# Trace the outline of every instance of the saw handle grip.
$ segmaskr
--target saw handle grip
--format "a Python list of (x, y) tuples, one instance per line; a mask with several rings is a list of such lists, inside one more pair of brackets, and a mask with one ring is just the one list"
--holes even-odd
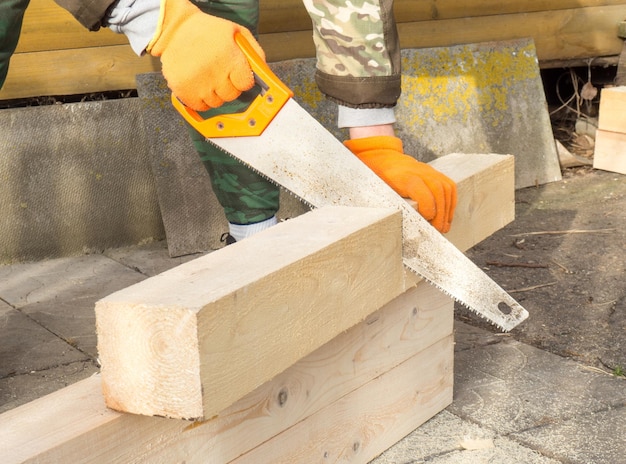
[(261, 134), (284, 105), (293, 95), (292, 91), (275, 75), (242, 34), (238, 33), (235, 36), (235, 41), (246, 57), (254, 74), (256, 83), (261, 87), (261, 91), (244, 112), (218, 115), (205, 119), (196, 111), (186, 106), (173, 94), (171, 98), (174, 107), (185, 119), (191, 125), (206, 138), (256, 136)]

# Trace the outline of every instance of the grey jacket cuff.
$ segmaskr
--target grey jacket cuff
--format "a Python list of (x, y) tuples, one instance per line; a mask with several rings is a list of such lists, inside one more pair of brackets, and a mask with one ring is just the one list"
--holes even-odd
[(341, 105), (338, 105), (338, 127), (340, 128), (361, 127), (385, 124), (391, 124), (396, 122), (395, 113), (394, 108), (352, 108)]
[(115, 32), (124, 34), (128, 39), (132, 49), (138, 55), (142, 55), (156, 32), (159, 15), (161, 0), (119, 0), (110, 10), (105, 25)]

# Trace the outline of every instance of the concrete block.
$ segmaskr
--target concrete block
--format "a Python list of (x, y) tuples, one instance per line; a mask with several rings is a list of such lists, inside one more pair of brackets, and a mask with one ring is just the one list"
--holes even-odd
[[(515, 155), (515, 188), (519, 188), (561, 180), (561, 173), (534, 45), (531, 39), (517, 40), (420, 49), (407, 49), (402, 51), (403, 92), (396, 109), (398, 135), (403, 139), (405, 152), (422, 161), (428, 162), (451, 153), (498, 153)], [(300, 59), (271, 64), (272, 69), (294, 92), (296, 100), (338, 138), (345, 139), (347, 135), (345, 131), (336, 128), (336, 106), (324, 98), (314, 83), (315, 59)]]
[(163, 239), (164, 233), (155, 192), (154, 182), (147, 159), (147, 146), (137, 98), (1, 110), (0, 115), (0, 255), (0, 263), (34, 260), (80, 254), (86, 251), (100, 251), (106, 248), (135, 244), (151, 238)]

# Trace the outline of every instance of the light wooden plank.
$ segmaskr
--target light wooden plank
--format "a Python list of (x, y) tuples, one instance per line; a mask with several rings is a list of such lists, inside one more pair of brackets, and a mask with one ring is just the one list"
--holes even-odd
[(619, 86), (617, 87), (605, 87), (601, 90), (599, 112), (598, 128), (606, 131), (622, 133), (626, 133), (626, 86)]
[(16, 53), (24, 53), (93, 47), (127, 44), (128, 42), (124, 35), (114, 33), (105, 27), (96, 32), (89, 31), (74, 19), (71, 14), (59, 6), (52, 0), (31, 0), (25, 13), (23, 25)]
[[(7, 464), (44, 462), (100, 463), (179, 462), (183, 460), (188, 463), (229, 462), (269, 440), (275, 439), (281, 432), (315, 414), (329, 414), (329, 419), (334, 416), (332, 405), (358, 390), (370, 388), (374, 379), (446, 340), (452, 332), (453, 302), (426, 283), (421, 282), (370, 316), (364, 321), (334, 339), (208, 421), (195, 423), (115, 412), (105, 407), (101, 392), (100, 376), (95, 376), (0, 415), (0, 442), (4, 443), (3, 462)], [(376, 440), (388, 448), (397, 438), (397, 432), (388, 432)], [(432, 384), (432, 395), (438, 388), (449, 403), (449, 393), (444, 385)], [(385, 379), (388, 391), (394, 390), (398, 381), (394, 376)], [(363, 407), (378, 410), (377, 401), (370, 398)], [(424, 362), (442, 355), (438, 348)], [(401, 414), (398, 424), (407, 424), (406, 417)], [(418, 374), (425, 366), (421, 365), (411, 371)], [(451, 364), (453, 354), (448, 350), (447, 355)], [(360, 394), (367, 397), (367, 390)], [(410, 377), (403, 382), (412, 382)]]
[[(193, 423), (120, 413), (106, 409), (101, 393), (99, 376), (83, 381), (21, 407), (0, 415), (0, 442), (8, 444), (4, 455), (6, 463), (37, 462), (113, 463), (162, 462), (164, 455), (172, 462), (185, 460), (189, 463), (227, 462), (246, 452), (358, 388), (367, 388), (368, 382), (401, 363), (452, 331), (452, 301), (421, 280), (417, 285), (370, 316), (363, 322), (339, 336), (207, 422)], [(468, 232), (477, 224), (490, 221), (480, 215), (484, 208), (478, 208), (469, 216), (469, 210), (461, 209), (454, 220), (464, 223)], [(476, 190), (460, 188), (460, 196), (470, 193), (483, 197), (489, 194), (488, 186), (476, 181)], [(391, 429), (383, 447), (397, 435)], [(388, 387), (390, 392), (396, 387), (392, 382)], [(459, 166), (469, 167), (465, 162), (459, 162)], [(421, 366), (413, 372), (421, 371)]]
[(0, 100), (48, 95), (63, 95), (84, 94), (109, 90), (132, 89), (136, 88), (135, 75), (142, 72), (152, 72), (161, 70), (159, 60), (148, 56), (138, 58), (127, 45), (118, 45), (117, 46), (19, 54), (13, 56), (6, 82), (0, 93)]
[(265, 443), (233, 462), (233, 464), (253, 464), (262, 463), (285, 464), (303, 464), (333, 462), (347, 462), (355, 464), (365, 464), (421, 425), (451, 403), (453, 394), (453, 337), (450, 335), (364, 386), (286, 430), (274, 439)]
[(593, 167), (597, 169), (626, 174), (626, 133), (614, 132), (598, 129), (596, 132), (596, 136), (594, 152)]
[(622, 47), (622, 40), (617, 37), (617, 18), (624, 16), (626, 9), (624, 4), (604, 7), (593, 7), (531, 13), (499, 15), (406, 23), (398, 24), (403, 48), (433, 47), (524, 38), (534, 38), (539, 61), (558, 60), (566, 60), (613, 55), (618, 55)]
[[(442, 19), (401, 22), (399, 26), (402, 47), (407, 48), (438, 47), (458, 44), (532, 37), (536, 44), (538, 59), (543, 63), (577, 60), (593, 57), (618, 56), (622, 47), (622, 40), (617, 37), (617, 18), (626, 15), (626, 2), (602, 2), (609, 5), (514, 14), (494, 14), (485, 16), (461, 17), (452, 13), (437, 17)], [(0, 100), (45, 95), (63, 95), (135, 88), (135, 75), (160, 69), (158, 60), (139, 59), (126, 44), (102, 47), (94, 46), (77, 50), (58, 50), (36, 53), (18, 53), (13, 57), (5, 87), (0, 93)], [(310, 29), (269, 33), (274, 28), (268, 26), (260, 39), (270, 62), (296, 58), (309, 58), (315, 55)], [(31, 26), (25, 23), (24, 45), (20, 42), (19, 51), (41, 50), (49, 42), (49, 48), (66, 47), (70, 44), (88, 45), (117, 43), (125, 39), (109, 32), (89, 33), (79, 29), (76, 36), (58, 38), (28, 30)], [(277, 6), (285, 15), (291, 10)], [(510, 12), (512, 3), (506, 2)], [(591, 0), (584, 4), (594, 5)]]
[[(455, 0), (428, 0), (416, 2), (415, 0), (396, 0), (394, 7), (396, 18), (399, 23), (512, 14), (542, 12), (581, 8), (626, 5), (625, 0), (530, 0), (526, 1), (512, 0), (501, 1), (495, 0), (484, 0), (472, 2), (459, 2)], [(17, 53), (99, 46), (106, 46), (127, 43), (123, 35), (115, 34), (105, 28), (96, 33), (89, 32), (73, 19), (69, 13), (55, 4), (53, 0), (31, 0), (26, 13), (22, 35)], [(264, 0), (261, 5), (259, 30), (262, 34), (282, 32), (311, 31), (311, 21), (303, 5), (301, 0)]]
[[(395, 18), (398, 23), (464, 18), (510, 14), (544, 12), (579, 8), (621, 5), (626, 5), (625, 0), (530, 0), (526, 1), (514, 0), (484, 0), (469, 2), (460, 2), (456, 0), (395, 0), (394, 5)], [(311, 29), (311, 21), (302, 4), (302, 0), (265, 0), (261, 3), (260, 24), (259, 29), (262, 34), (271, 33), (307, 30)]]
[(386, 209), (333, 207), (318, 209), (276, 226), (271, 233), (261, 233), (108, 296), (96, 303), (96, 324), (105, 398), (112, 409), (142, 414), (194, 419), (211, 417), (337, 335), (351, 327), (404, 291), (402, 257), (401, 217), (398, 211)]
[(395, 13), (398, 22), (420, 21), (491, 16), (525, 13), (546, 12), (551, 12), (568, 9), (622, 5), (626, 4), (623, 0), (527, 0), (523, 1), (517, 0), (482, 0), (470, 2), (460, 2), (456, 0), (428, 0), (417, 2), (413, 0), (395, 0)]

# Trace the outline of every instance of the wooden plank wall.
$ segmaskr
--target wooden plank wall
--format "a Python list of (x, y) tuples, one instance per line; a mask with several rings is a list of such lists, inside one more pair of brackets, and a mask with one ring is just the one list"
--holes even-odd
[[(401, 45), (405, 48), (431, 47), (528, 37), (535, 39), (540, 64), (546, 68), (569, 61), (601, 57), (616, 57), (621, 52), (622, 40), (617, 37), (618, 22), (626, 17), (626, 0), (475, 0), (471, 2), (459, 2), (455, 0), (396, 0), (395, 9), (401, 36)], [(65, 95), (135, 88), (135, 74), (159, 70), (159, 62), (149, 57), (138, 58), (134, 55), (124, 37), (105, 30), (95, 33), (87, 32), (51, 0), (32, 0), (26, 15), (21, 39), (12, 61), (8, 79), (0, 93), (0, 100), (45, 95)], [(310, 22), (300, 0), (261, 0), (260, 40), (270, 61), (314, 56)]]

